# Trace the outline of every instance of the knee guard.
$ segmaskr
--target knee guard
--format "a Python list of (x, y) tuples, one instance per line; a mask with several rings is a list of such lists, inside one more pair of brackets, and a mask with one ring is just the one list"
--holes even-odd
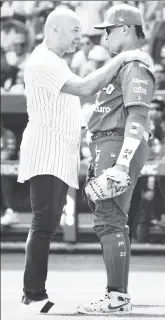
[(94, 231), (95, 231), (97, 236), (99, 237), (97, 238), (100, 238), (105, 235), (113, 234), (117, 233), (115, 234), (123, 234), (123, 230), (120, 229), (109, 225), (97, 225), (93, 227)]
[(125, 248), (125, 240), (123, 232), (112, 232), (114, 233), (105, 234), (101, 236), (100, 237), (100, 241), (103, 246), (107, 244), (109, 244), (115, 246), (117, 248)]

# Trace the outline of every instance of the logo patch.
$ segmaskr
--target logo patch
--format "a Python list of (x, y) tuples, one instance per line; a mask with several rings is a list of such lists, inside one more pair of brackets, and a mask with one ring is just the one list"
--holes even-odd
[(124, 246), (124, 241), (119, 241), (118, 243), (118, 247)]
[(132, 79), (133, 83), (139, 84), (140, 83), (148, 85), (148, 81), (143, 79), (135, 78)]
[(130, 132), (132, 134), (137, 135), (139, 131), (140, 124), (135, 122), (132, 122)]
[(139, 87), (134, 87), (133, 90), (133, 92), (137, 94), (141, 94), (146, 95), (147, 93), (147, 89), (142, 87), (143, 86), (137, 86)]
[(108, 309), (111, 310), (115, 310), (119, 309), (124, 306), (128, 304), (128, 302), (126, 302), (122, 304), (117, 306), (113, 306), (110, 304), (108, 305)]
[(109, 95), (113, 94), (112, 93), (115, 89), (115, 88), (113, 84), (109, 84), (108, 86), (103, 88), (103, 89), (101, 90), (106, 91), (107, 94)]
[(125, 149), (124, 151), (124, 155), (123, 153), (122, 158), (128, 160), (130, 157), (133, 151), (130, 149)]
[(111, 108), (109, 107), (103, 107), (99, 106), (101, 107), (97, 106), (96, 107), (94, 110), (95, 112), (102, 113), (107, 113), (111, 111)]
[(113, 153), (111, 153), (110, 157), (111, 155), (111, 158), (113, 158), (117, 156)]
[(116, 234), (117, 239), (118, 238), (121, 237), (121, 234)]

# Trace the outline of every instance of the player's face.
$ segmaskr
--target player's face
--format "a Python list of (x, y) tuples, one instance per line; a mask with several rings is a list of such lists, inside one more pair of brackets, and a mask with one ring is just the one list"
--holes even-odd
[(111, 54), (117, 54), (121, 52), (122, 48), (122, 43), (123, 39), (122, 34), (122, 30), (123, 26), (122, 25), (120, 26), (115, 26), (106, 28), (105, 31), (106, 35), (106, 39), (108, 43), (108, 48)]
[(60, 40), (64, 49), (64, 51), (68, 53), (71, 52), (75, 52), (77, 48), (77, 46), (80, 41), (81, 36), (80, 31), (81, 33), (81, 28), (80, 23), (76, 20), (72, 20), (74, 21), (70, 21), (70, 23), (66, 24), (65, 29), (63, 26), (62, 31), (60, 37), (61, 38)]

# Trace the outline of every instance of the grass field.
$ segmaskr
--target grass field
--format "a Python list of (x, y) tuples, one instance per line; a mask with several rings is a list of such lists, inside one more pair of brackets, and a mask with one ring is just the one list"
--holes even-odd
[(146, 319), (165, 319), (165, 258), (157, 256), (155, 257), (132, 257), (131, 262), (131, 268), (129, 285), (129, 289), (134, 307), (132, 313), (128, 315), (94, 316), (85, 316), (76, 314), (76, 308), (79, 304), (94, 300), (103, 297), (106, 281), (101, 255), (91, 256), (84, 256), (78, 255), (74, 256), (60, 255), (50, 255), (49, 272), (47, 282), (47, 288), (50, 296), (56, 303), (56, 314), (37, 316), (34, 318), (29, 317), (19, 318), (17, 313), (21, 296), (24, 255), (2, 255), (1, 281), (1, 307), (2, 309), (1, 320), (39, 320), (37, 319), (45, 320), (58, 319), (62, 320), (93, 319), (114, 319), (118, 318), (125, 319), (135, 319), (139, 320)]

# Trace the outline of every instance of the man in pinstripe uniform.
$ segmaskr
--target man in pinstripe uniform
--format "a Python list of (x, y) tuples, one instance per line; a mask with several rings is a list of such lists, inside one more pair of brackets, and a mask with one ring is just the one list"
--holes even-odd
[(20, 162), (18, 180), (21, 184), (26, 180), (30, 179), (30, 195), (32, 211), (32, 222), (26, 244), (26, 256), (24, 278), (24, 287), (21, 308), (24, 312), (45, 313), (52, 311), (54, 307), (54, 303), (50, 302), (45, 288), (45, 284), (47, 276), (48, 258), (49, 248), (52, 235), (57, 229), (59, 225), (63, 206), (64, 204), (69, 186), (78, 188), (79, 152), (81, 127), (79, 94), (87, 96), (96, 92), (109, 83), (121, 65), (126, 61), (133, 59), (138, 59), (139, 53), (131, 56), (127, 53), (119, 55), (102, 68), (82, 79), (72, 73), (63, 58), (64, 52), (74, 52), (80, 39), (80, 24), (76, 15), (73, 11), (66, 9), (57, 9), (51, 12), (46, 21), (45, 28), (45, 37), (43, 43), (36, 48), (32, 53), (29, 59), (26, 67), (24, 76), (25, 84), (25, 92), (27, 100), (27, 109), (29, 120), (23, 135), (20, 150)]

